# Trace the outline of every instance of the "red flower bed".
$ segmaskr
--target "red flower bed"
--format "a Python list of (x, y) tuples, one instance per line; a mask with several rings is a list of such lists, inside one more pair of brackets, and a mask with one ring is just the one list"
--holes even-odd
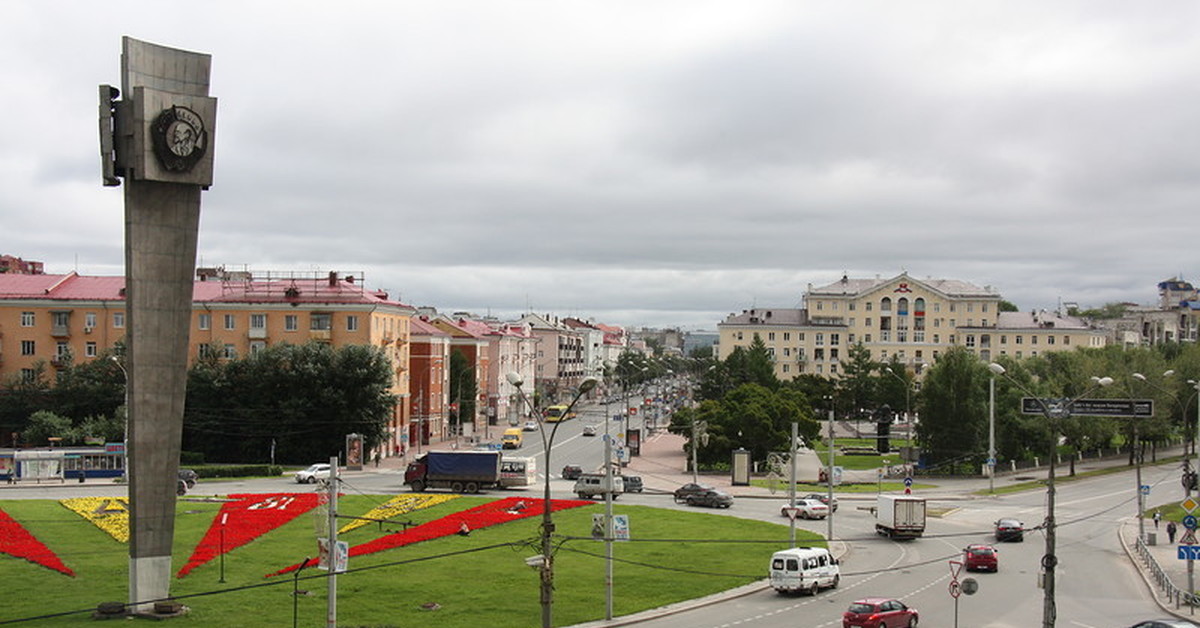
[(225, 528), (223, 548), (225, 553), (241, 546), (311, 510), (318, 505), (320, 496), (316, 493), (278, 493), (274, 494), (234, 494), (229, 496), (240, 501), (225, 503), (214, 519), (204, 538), (197, 544), (189, 561), (177, 572), (177, 578), (181, 578), (197, 567), (220, 555), (222, 547), (221, 530)]
[[(460, 533), (465, 525), (468, 530), (474, 530), (543, 514), (543, 501), (538, 499), (510, 497), (463, 511), (396, 533), (390, 534), (350, 548), (349, 556), (360, 556)], [(579, 500), (551, 500), (551, 512), (593, 504), (595, 502)], [(265, 576), (270, 577), (291, 572), (302, 567), (316, 566), (319, 560), (314, 558), (305, 563), (297, 563)]]
[(0, 552), (24, 559), (73, 577), (75, 574), (47, 547), (4, 511), (0, 509)]

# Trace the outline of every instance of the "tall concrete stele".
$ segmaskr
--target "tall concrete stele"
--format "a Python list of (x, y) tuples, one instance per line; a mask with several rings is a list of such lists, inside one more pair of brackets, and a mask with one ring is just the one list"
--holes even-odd
[(208, 96), (211, 55), (176, 50), (124, 36), (121, 57), (122, 84), (120, 92), (107, 85), (100, 85), (100, 132), (102, 172), (105, 186), (125, 186), (125, 280), (128, 417), (127, 451), (131, 525), (129, 575), (129, 600), (132, 613), (152, 613), (155, 601), (169, 597), (177, 476), (181, 443), (189, 332), (201, 193), (212, 184), (216, 99)]

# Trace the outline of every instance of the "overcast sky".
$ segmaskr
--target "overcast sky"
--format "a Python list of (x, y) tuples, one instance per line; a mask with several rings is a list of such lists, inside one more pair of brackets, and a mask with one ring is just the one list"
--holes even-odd
[(798, 307), (804, 289), (850, 276), (946, 277), (991, 286), (1022, 309), (1053, 308), (1062, 300), (1090, 307), (1114, 301), (1155, 302), (1157, 281), (1178, 275), (1196, 282), (1200, 199), (1200, 4), (1190, 1), (870, 2), (636, 1), (222, 2), (4, 0), (0, 5), (0, 79), (8, 94), (0, 111), (0, 253), (44, 262), (48, 273), (123, 274), (123, 192), (100, 185), (96, 85), (120, 83), (121, 36), (213, 55), (211, 94), (219, 99), (213, 187), (203, 195), (198, 265), (253, 270), (347, 271), (408, 304), (505, 316), (531, 311), (585, 317), (601, 323), (713, 329), (724, 316), (751, 307)]

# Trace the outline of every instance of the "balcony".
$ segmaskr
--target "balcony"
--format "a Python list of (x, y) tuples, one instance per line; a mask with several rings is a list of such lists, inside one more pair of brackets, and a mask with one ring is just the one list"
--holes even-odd
[(262, 340), (267, 338), (268, 336), (266, 328), (253, 328), (253, 327), (248, 330), (248, 338), (254, 340)]
[(68, 325), (53, 325), (50, 332), (51, 336), (57, 338), (69, 338), (71, 334)]
[(309, 336), (310, 340), (325, 341), (330, 341), (332, 337), (332, 333), (330, 329), (311, 329)]

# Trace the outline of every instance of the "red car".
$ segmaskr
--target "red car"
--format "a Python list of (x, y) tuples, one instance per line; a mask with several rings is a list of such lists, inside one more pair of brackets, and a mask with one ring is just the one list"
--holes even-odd
[(996, 549), (990, 545), (978, 544), (968, 545), (964, 550), (964, 566), (967, 571), (998, 571), (998, 554)]
[(875, 597), (860, 599), (851, 604), (848, 610), (844, 613), (842, 622), (843, 628), (915, 628), (918, 624), (918, 612), (914, 609), (908, 607), (896, 599)]

